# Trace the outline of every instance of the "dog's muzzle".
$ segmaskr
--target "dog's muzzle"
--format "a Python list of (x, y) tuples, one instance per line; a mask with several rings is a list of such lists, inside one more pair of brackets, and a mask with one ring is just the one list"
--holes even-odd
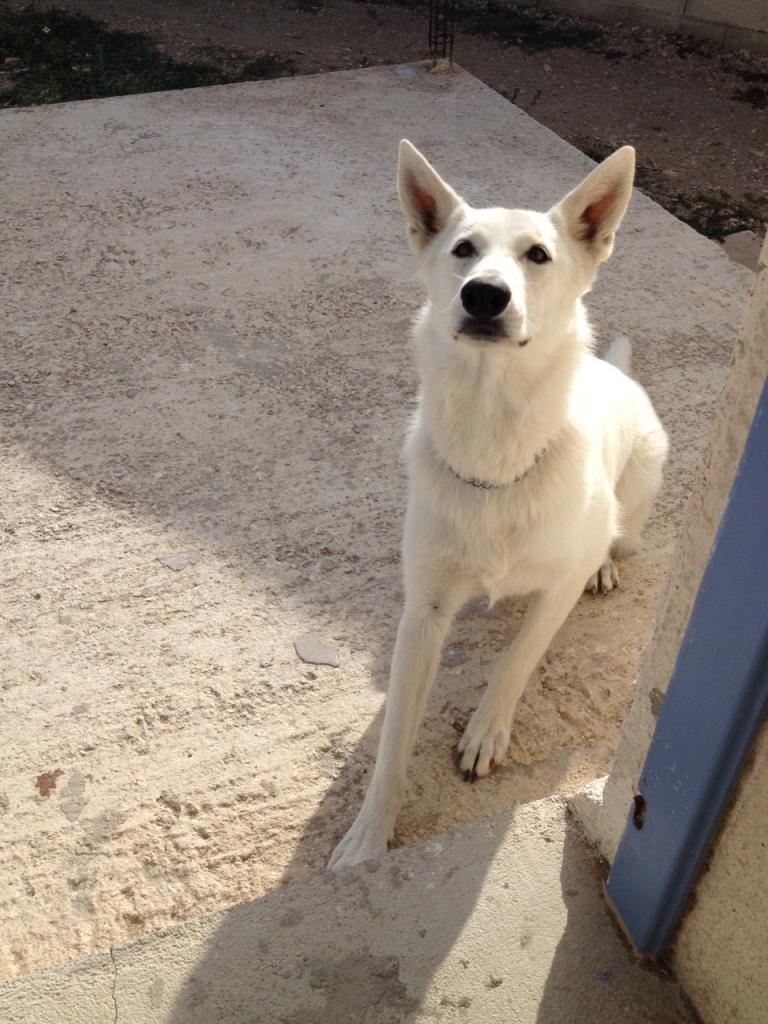
[(465, 336), (476, 340), (491, 341), (501, 340), (507, 337), (506, 329), (503, 320), (483, 320), (465, 316), (459, 324), (459, 333)]
[(460, 296), (463, 308), (467, 315), (462, 321), (459, 328), (461, 334), (475, 339), (492, 341), (506, 338), (506, 326), (500, 318), (508, 307), (511, 300), (511, 291), (501, 279), (488, 277), (470, 280), (461, 289)]

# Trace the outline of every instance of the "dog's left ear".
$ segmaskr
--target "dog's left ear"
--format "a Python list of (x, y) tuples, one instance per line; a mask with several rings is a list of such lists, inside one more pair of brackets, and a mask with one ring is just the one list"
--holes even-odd
[(550, 211), (550, 215), (563, 221), (570, 234), (588, 250), (598, 262), (608, 259), (612, 251), (615, 233), (624, 215), (631, 196), (635, 166), (635, 149), (630, 146), (624, 146), (615, 152), (594, 169), (583, 182)]
[(400, 142), (397, 178), (399, 197), (408, 225), (410, 242), (415, 252), (419, 252), (440, 232), (454, 212), (463, 205), (461, 199), (451, 187), (445, 183), (421, 153), (407, 139)]

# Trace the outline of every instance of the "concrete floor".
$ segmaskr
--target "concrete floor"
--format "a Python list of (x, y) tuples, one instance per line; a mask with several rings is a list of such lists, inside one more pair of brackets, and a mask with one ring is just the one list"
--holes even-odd
[(329, 874), (116, 949), (0, 985), (0, 1018), (4, 1024), (113, 1024), (124, 1021), (152, 1024), (415, 1024), (502, 1024), (696, 1024), (697, 1018), (673, 979), (639, 966), (614, 924), (600, 896), (601, 880), (592, 855), (565, 814), (562, 802), (551, 798), (391, 854), (337, 875)]
[[(406, 330), (419, 299), (394, 190), (395, 143), (408, 134), (471, 201), (547, 207), (590, 169), (590, 161), (467, 74), (431, 75), (421, 68), (400, 67), (2, 112), (8, 241), (0, 251), (8, 325), (0, 373), (3, 451), (2, 642), (0, 907), (3, 978), (50, 965), (230, 906), (316, 874), (356, 811), (375, 749), (400, 596), (397, 558), (405, 487), (398, 454), (416, 389)], [(751, 276), (710, 243), (637, 194), (613, 257), (589, 302), (601, 343), (622, 330), (635, 341), (637, 367), (672, 437), (670, 470), (644, 555), (625, 565), (619, 594), (580, 602), (523, 699), (508, 760), (491, 780), (467, 787), (452, 768), (452, 747), (479, 695), (489, 662), (517, 626), (517, 609), (467, 613), (453, 633), (454, 665), (442, 667), (413, 763), (412, 792), (399, 823), (398, 842), (408, 843), (551, 793), (570, 791), (609, 768), (639, 654), (649, 632), (657, 590), (729, 356)], [(292, 642), (310, 629), (339, 647), (339, 669), (300, 663)], [(193, 564), (177, 572), (159, 559), (191, 552)]]

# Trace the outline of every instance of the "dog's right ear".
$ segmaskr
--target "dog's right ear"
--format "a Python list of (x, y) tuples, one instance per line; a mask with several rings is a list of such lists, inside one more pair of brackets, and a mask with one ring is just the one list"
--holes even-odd
[(624, 215), (632, 193), (635, 164), (635, 150), (630, 146), (624, 146), (612, 154), (595, 168), (591, 173), (549, 213), (562, 220), (572, 236), (599, 262), (608, 258), (612, 251), (615, 233)]
[(404, 139), (400, 142), (397, 181), (400, 200), (408, 225), (410, 242), (415, 252), (419, 252), (440, 232), (454, 212), (462, 205), (462, 201), (452, 188), (444, 182), (424, 157), (409, 141)]

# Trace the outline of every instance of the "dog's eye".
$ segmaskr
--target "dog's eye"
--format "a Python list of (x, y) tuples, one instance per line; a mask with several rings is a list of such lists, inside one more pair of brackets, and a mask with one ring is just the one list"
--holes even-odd
[(525, 255), (528, 260), (536, 264), (542, 264), (552, 260), (549, 254), (541, 245), (532, 245)]
[(476, 250), (472, 242), (465, 240), (457, 245), (453, 250), (453, 255), (461, 259), (465, 259), (476, 255)]

